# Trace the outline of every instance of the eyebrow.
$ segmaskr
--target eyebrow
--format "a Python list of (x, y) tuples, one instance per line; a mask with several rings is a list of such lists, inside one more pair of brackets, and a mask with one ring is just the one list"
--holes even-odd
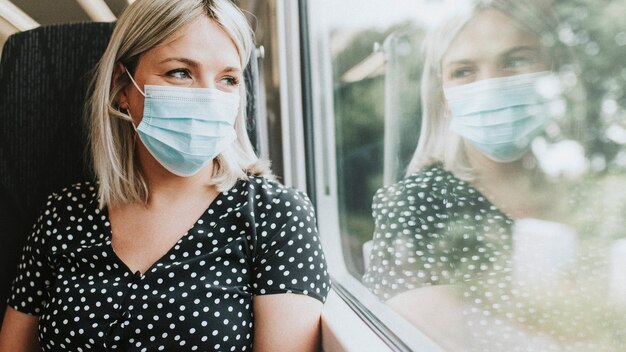
[(506, 55), (510, 55), (519, 51), (522, 51), (527, 50), (539, 52), (540, 50), (538, 47), (534, 46), (518, 46), (520, 47), (515, 47), (508, 50), (507, 50), (501, 54), (501, 56)]
[(199, 66), (199, 63), (193, 60), (187, 58), (181, 57), (169, 57), (171, 58), (167, 58), (159, 62), (159, 64), (161, 64), (172, 61), (178, 61), (186, 64), (189, 66), (195, 67)]
[[(200, 65), (197, 61), (182, 57), (173, 57), (162, 60), (158, 63), (161, 64), (172, 61), (176, 61), (181, 62), (191, 67), (195, 68), (200, 66)], [(229, 66), (224, 68), (221, 72), (232, 72), (241, 73), (242, 71), (243, 70), (239, 68), (234, 66)]]
[[(538, 47), (525, 45), (526, 46), (520, 46), (511, 48), (497, 55), (500, 56), (507, 56), (515, 53), (520, 51), (529, 50), (537, 52), (541, 51)], [(461, 65), (470, 64), (474, 61), (466, 59), (459, 59), (461, 60), (456, 60), (445, 63), (445, 67), (447, 67), (451, 65)]]
[(240, 73), (243, 71), (240, 68), (232, 66), (229, 66), (222, 70), (222, 72), (231, 72)]

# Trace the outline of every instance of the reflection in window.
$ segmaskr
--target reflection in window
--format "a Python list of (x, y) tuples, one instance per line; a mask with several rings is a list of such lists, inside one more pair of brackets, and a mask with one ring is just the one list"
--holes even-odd
[(546, 1), (414, 1), (414, 19), (389, 20), (388, 25), (347, 29), (338, 23), (331, 24), (340, 211), (344, 249), (351, 272), (392, 308), (450, 350), (618, 351), (626, 349), (626, 202), (626, 66), (622, 57), (626, 44), (626, 31), (621, 14), (626, 13), (626, 1), (604, 1), (602, 6), (589, 0), (559, 1), (551, 9)]

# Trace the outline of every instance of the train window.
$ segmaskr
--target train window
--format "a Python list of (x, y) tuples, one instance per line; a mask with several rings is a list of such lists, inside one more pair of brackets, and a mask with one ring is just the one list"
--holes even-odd
[[(624, 273), (626, 249), (626, 123), (626, 65), (622, 58), (626, 44), (626, 29), (620, 15), (626, 11), (626, 0), (606, 1), (600, 7), (596, 1), (491, 1), (407, 0), (389, 1), (327, 0), (307, 2), (308, 42), (315, 165), (315, 188), (320, 230), (325, 240), (335, 287), (367, 319), (398, 348), (497, 351), (540, 350), (544, 351), (623, 350), (626, 346), (626, 277)], [(408, 323), (414, 334), (405, 334)]]

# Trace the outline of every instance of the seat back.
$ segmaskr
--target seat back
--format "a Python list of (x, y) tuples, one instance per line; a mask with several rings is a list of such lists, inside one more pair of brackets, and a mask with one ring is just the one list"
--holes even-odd
[[(82, 116), (89, 83), (94, 75), (94, 68), (105, 49), (113, 29), (114, 23), (75, 23), (41, 27), (12, 35), (5, 44), (0, 62), (0, 323), (3, 317), (22, 246), (49, 194), (73, 183), (93, 178), (89, 169), (89, 157), (85, 127)], [(244, 74), (245, 83), (247, 88), (249, 132), (254, 146), (257, 141), (254, 125), (259, 103), (256, 94), (257, 60), (254, 56)]]
[(0, 214), (0, 312), (2, 316), (22, 246), (48, 194), (70, 184), (90, 177), (87, 170), (85, 129), (81, 118), (88, 85), (93, 74), (92, 69), (105, 49), (113, 27), (112, 23), (78, 23), (41, 27), (11, 36), (5, 44), (0, 63)]

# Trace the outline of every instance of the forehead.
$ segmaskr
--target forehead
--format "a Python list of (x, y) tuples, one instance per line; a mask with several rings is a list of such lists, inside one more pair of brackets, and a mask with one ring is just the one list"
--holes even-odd
[(455, 61), (468, 60), (472, 60), (496, 56), (505, 51), (511, 48), (528, 46), (529, 47), (538, 47), (540, 43), (537, 36), (522, 29), (518, 22), (500, 11), (493, 9), (487, 9), (480, 12), (463, 27), (452, 41), (443, 57), (443, 63)]
[(198, 18), (182, 27), (168, 37), (161, 43), (153, 48), (144, 53), (144, 59), (150, 60), (160, 60), (164, 58), (173, 56), (178, 57), (184, 57), (205, 64), (221, 64), (234, 67), (241, 67), (241, 60), (235, 43), (225, 30), (214, 20), (204, 16)]

